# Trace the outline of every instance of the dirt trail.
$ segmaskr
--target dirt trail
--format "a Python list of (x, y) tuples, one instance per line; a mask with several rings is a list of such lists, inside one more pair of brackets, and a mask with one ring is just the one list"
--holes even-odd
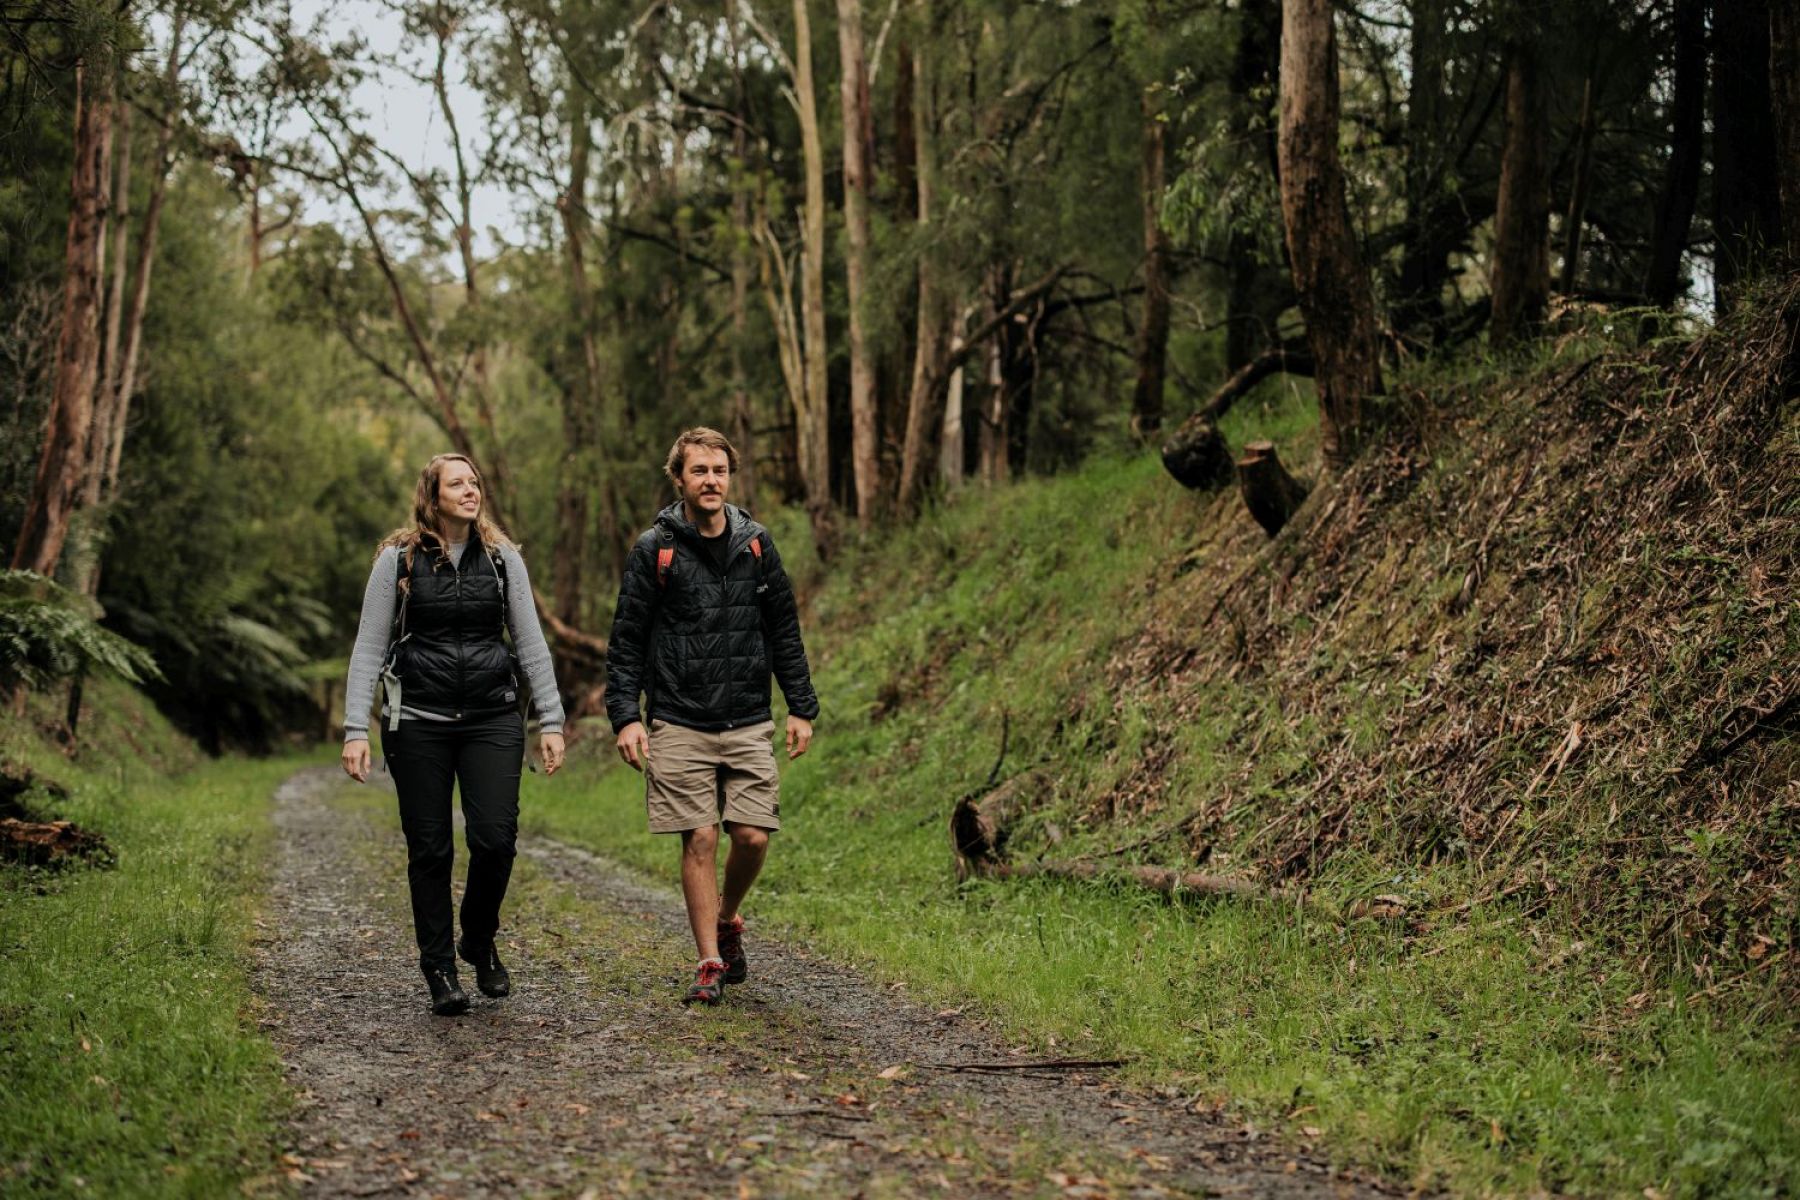
[(792, 1196), (1364, 1196), (1376, 1189), (1208, 1111), (1107, 1083), (1103, 1072), (969, 1070), (967, 1064), (1019, 1061), (978, 1023), (930, 1011), (792, 946), (751, 934), (751, 981), (730, 990), (719, 1010), (685, 1010), (676, 1002), (687, 937), (678, 897), (649, 888), (605, 860), (546, 839), (526, 839), (503, 920), (515, 995), (501, 1002), (479, 997), (470, 1016), (443, 1020), (427, 1013), (407, 916), (402, 848), (386, 796), (354, 792), (332, 768), (297, 773), (275, 793), (278, 850), (257, 975), (265, 1026), (280, 1048), (299, 1102), (291, 1123), (291, 1174), (307, 1196), (621, 1195)]

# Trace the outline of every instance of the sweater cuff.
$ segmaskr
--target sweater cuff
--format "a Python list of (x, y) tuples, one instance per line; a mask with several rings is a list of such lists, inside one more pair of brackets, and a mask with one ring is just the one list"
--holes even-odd
[(369, 740), (369, 731), (367, 726), (358, 727), (349, 725), (344, 725), (344, 739), (346, 743), (355, 740)]

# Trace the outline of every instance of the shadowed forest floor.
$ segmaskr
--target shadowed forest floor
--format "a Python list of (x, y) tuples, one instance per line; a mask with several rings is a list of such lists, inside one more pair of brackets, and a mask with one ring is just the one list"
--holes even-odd
[(403, 853), (386, 794), (355, 790), (330, 767), (298, 772), (275, 793), (276, 861), (256, 972), (264, 1026), (279, 1047), (298, 1101), (290, 1126), (289, 1177), (311, 1196), (533, 1194), (778, 1196), (783, 1195), (1358, 1196), (1378, 1189), (1210, 1107), (1109, 1084), (1103, 1071), (979, 1070), (970, 1065), (1029, 1061), (956, 1010), (931, 1011), (796, 948), (753, 935), (750, 978), (716, 1010), (683, 1010), (677, 999), (688, 957), (679, 899), (645, 887), (602, 859), (544, 838), (525, 841), (504, 920), (515, 994), (504, 1002), (480, 998), (467, 1018), (439, 1019), (426, 1012), (407, 920)]

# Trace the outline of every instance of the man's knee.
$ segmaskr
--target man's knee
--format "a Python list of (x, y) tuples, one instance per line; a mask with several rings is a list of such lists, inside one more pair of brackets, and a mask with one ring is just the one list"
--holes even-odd
[(710, 856), (715, 853), (718, 839), (717, 826), (708, 825), (682, 832), (683, 854), (698, 857)]
[(741, 824), (732, 824), (730, 828), (730, 836), (734, 847), (753, 852), (760, 852), (766, 849), (769, 841), (769, 831), (759, 827)]

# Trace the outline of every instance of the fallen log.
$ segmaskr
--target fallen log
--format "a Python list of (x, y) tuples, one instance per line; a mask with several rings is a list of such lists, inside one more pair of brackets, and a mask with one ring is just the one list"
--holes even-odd
[(1304, 339), (1295, 339), (1266, 349), (1235, 372), (1219, 387), (1198, 412), (1215, 421), (1226, 413), (1234, 403), (1270, 375), (1284, 373), (1310, 377), (1315, 374), (1316, 364)]
[(1175, 869), (1143, 865), (1116, 866), (1076, 860), (1059, 862), (1001, 863), (986, 866), (979, 873), (982, 877), (1000, 879), (1052, 878), (1091, 882), (1116, 881), (1130, 883), (1169, 896), (1189, 893), (1198, 895), (1267, 898), (1272, 895), (1268, 890), (1251, 880), (1203, 872), (1186, 872)]
[(10, 818), (0, 819), (0, 859), (24, 863), (31, 866), (58, 867), (82, 860), (99, 865), (110, 865), (114, 857), (110, 847), (101, 835), (82, 828), (69, 821), (34, 822)]
[(1237, 463), (1238, 480), (1245, 503), (1252, 516), (1271, 538), (1278, 534), (1304, 501), (1308, 493), (1307, 488), (1292, 476), (1280, 462), (1274, 444), (1267, 441), (1246, 443), (1243, 456)]

